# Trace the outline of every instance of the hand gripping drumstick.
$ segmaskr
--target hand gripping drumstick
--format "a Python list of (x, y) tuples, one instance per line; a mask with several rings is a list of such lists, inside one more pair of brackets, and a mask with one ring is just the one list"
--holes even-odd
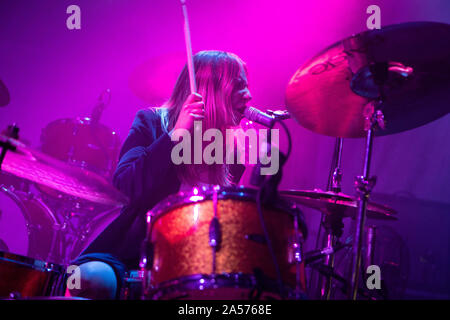
[(195, 72), (192, 51), (192, 47), (191, 42), (188, 16), (186, 4), (186, 0), (181, 0), (184, 18), (184, 30), (186, 47), (187, 57), (187, 63), (189, 75), (191, 93), (196, 93), (197, 89), (195, 77)]

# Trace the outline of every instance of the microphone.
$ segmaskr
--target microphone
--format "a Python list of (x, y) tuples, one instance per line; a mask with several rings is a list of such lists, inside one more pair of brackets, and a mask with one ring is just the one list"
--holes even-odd
[(274, 126), (276, 120), (284, 120), (290, 118), (288, 111), (284, 110), (279, 110), (273, 111), (269, 109), (267, 113), (249, 105), (244, 111), (244, 115), (248, 120), (253, 121), (266, 127), (271, 128)]
[(244, 112), (244, 115), (248, 120), (253, 121), (264, 126), (271, 128), (273, 127), (275, 122), (275, 118), (272, 116), (260, 110), (250, 106), (247, 106)]

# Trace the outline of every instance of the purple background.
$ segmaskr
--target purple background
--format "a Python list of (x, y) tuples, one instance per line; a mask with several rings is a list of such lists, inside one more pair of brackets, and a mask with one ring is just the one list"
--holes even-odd
[[(21, 137), (29, 141), (33, 147), (39, 147), (40, 132), (49, 122), (61, 118), (89, 115), (97, 98), (104, 89), (110, 88), (112, 93), (111, 103), (104, 112), (101, 122), (117, 131), (123, 142), (137, 110), (148, 105), (133, 94), (129, 86), (129, 76), (137, 66), (157, 56), (179, 52), (184, 53), (183, 23), (181, 7), (178, 0), (159, 1), (139, 0), (49, 0), (0, 0), (0, 77), (10, 90), (11, 100), (9, 105), (0, 109), (0, 129), (15, 121), (21, 128)], [(317, 1), (219, 0), (192, 0), (188, 2), (193, 50), (217, 49), (235, 52), (248, 63), (250, 87), (253, 97), (253, 105), (261, 107), (283, 106), (285, 89), (289, 79), (304, 62), (329, 45), (350, 35), (366, 30), (366, 8), (374, 3), (381, 7), (381, 26), (412, 21), (432, 21), (450, 23), (450, 1), (434, 0), (365, 1), (355, 0), (342, 1), (332, 0)], [(429, 297), (450, 297), (449, 253), (450, 239), (448, 232), (450, 225), (450, 115), (411, 131), (375, 139), (372, 174), (378, 176), (374, 198), (399, 210), (399, 221), (391, 224), (407, 241), (411, 255), (412, 274), (415, 290), (427, 293)], [(301, 127), (294, 120), (288, 120), (295, 145), (282, 182), (282, 188), (306, 189), (325, 188), (335, 139), (313, 133)], [(353, 196), (353, 177), (361, 173), (364, 143), (363, 139), (347, 139), (344, 143), (343, 168), (343, 192)], [(66, 7), (76, 3), (81, 9), (81, 30), (67, 30), (66, 25)], [(424, 269), (440, 276), (424, 284), (418, 270)], [(317, 230), (317, 214), (308, 212), (312, 240)], [(431, 249), (435, 261), (433, 265), (423, 264), (423, 257)]]

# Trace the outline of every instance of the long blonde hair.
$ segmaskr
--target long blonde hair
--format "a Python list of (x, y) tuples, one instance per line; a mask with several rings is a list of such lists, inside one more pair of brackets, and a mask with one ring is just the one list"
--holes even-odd
[[(208, 50), (199, 52), (194, 55), (194, 66), (198, 92), (203, 98), (205, 105), (205, 117), (203, 121), (203, 131), (213, 127), (222, 131), (224, 137), (226, 128), (234, 127), (239, 125), (240, 119), (233, 110), (232, 101), (232, 95), (237, 84), (236, 81), (240, 75), (243, 68), (246, 73), (247, 71), (245, 63), (236, 55), (232, 53), (220, 51), (212, 51)], [(167, 132), (172, 130), (179, 116), (182, 107), (190, 92), (190, 86), (187, 66), (185, 66), (179, 76), (175, 85), (174, 89), (170, 98), (162, 107), (168, 109), (166, 115), (163, 119), (163, 127)], [(208, 178), (210, 184), (230, 185), (232, 178), (228, 165), (213, 164), (207, 166)], [(200, 170), (205, 170), (204, 165), (184, 164), (179, 166), (178, 171), (178, 175), (181, 181), (192, 184), (199, 182), (200, 176)]]

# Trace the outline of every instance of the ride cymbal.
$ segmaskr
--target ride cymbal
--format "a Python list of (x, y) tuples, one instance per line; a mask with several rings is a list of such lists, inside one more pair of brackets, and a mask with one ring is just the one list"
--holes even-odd
[(375, 135), (388, 135), (416, 128), (438, 119), (449, 112), (450, 88), (450, 25), (432, 22), (415, 22), (394, 25), (357, 34), (338, 42), (324, 50), (303, 65), (291, 78), (286, 91), (286, 101), (289, 112), (304, 127), (314, 132), (329, 136), (347, 138), (365, 137), (364, 120), (365, 108), (367, 104), (381, 96), (383, 100), (381, 106), (386, 124), (386, 129), (376, 131)]

